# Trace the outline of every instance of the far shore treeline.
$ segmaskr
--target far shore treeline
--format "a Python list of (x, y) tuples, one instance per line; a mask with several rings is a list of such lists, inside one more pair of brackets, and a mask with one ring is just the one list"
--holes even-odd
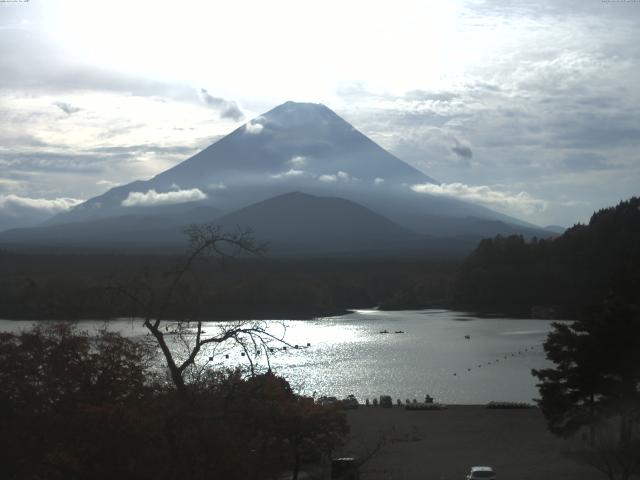
[[(447, 304), (458, 264), (454, 262), (403, 262), (289, 261), (272, 261), (268, 259), (236, 259), (222, 262), (203, 258), (184, 281), (181, 301), (172, 305), (168, 315), (174, 318), (190, 317), (199, 319), (294, 318), (302, 319), (339, 314), (350, 308), (368, 308), (386, 304), (393, 308), (441, 306)], [(113, 286), (124, 286), (137, 289), (152, 288), (181, 260), (177, 257), (119, 255), (33, 255), (2, 252), (0, 256), (0, 318), (45, 320), (92, 319), (116, 318), (142, 315), (126, 299), (118, 296)]]
[(483, 240), (476, 249), (461, 265), (454, 290), (454, 302), (458, 307), (489, 312), (497, 308), (515, 312), (539, 314), (562, 318), (578, 318), (583, 311), (612, 297), (629, 304), (638, 304), (640, 288), (640, 198), (634, 197), (615, 206), (595, 212), (587, 225), (577, 224), (555, 239), (534, 239), (528, 242), (519, 236), (505, 237)]
[[(271, 260), (268, 256), (220, 261), (210, 259), (199, 262), (185, 283), (182, 299), (170, 314), (178, 318), (222, 319), (233, 318), (309, 318), (342, 313), (351, 308), (404, 309), (442, 307), (529, 317), (577, 318), (584, 308), (602, 301), (612, 294), (631, 303), (637, 303), (637, 293), (640, 289), (640, 199), (634, 198), (594, 213), (588, 225), (575, 225), (557, 238), (525, 240), (522, 236), (498, 237), (482, 240), (472, 254), (463, 259), (341, 260)], [(21, 253), (0, 250), (0, 319), (87, 319), (135, 316), (139, 312), (116, 294), (116, 286), (152, 288), (180, 259), (174, 256), (136, 255)]]

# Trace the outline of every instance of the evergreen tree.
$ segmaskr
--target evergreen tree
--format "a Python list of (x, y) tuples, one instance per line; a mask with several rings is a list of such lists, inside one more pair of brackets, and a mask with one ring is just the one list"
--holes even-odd
[(538, 401), (551, 431), (562, 436), (569, 436), (582, 427), (589, 427), (591, 431), (591, 443), (595, 443), (594, 430), (596, 424), (606, 419), (619, 419), (619, 443), (622, 447), (632, 440), (634, 423), (638, 423), (640, 410), (640, 312), (638, 308), (611, 298), (600, 307), (590, 309), (580, 320), (569, 325), (556, 322), (544, 345), (547, 358), (555, 364), (553, 368), (534, 370), (533, 374), (541, 381), (538, 385), (541, 397)]

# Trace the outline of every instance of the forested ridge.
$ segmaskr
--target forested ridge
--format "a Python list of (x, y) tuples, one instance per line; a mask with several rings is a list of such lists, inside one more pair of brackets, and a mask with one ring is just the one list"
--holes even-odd
[[(276, 261), (268, 258), (236, 259), (223, 263), (207, 261), (198, 263), (184, 285), (184, 303), (174, 305), (173, 317), (195, 316), (199, 318), (305, 318), (342, 313), (351, 308), (405, 309), (410, 308), (447, 307), (480, 312), (540, 317), (577, 318), (584, 308), (600, 303), (611, 294), (636, 305), (640, 288), (640, 199), (635, 197), (594, 213), (587, 225), (577, 224), (556, 238), (526, 240), (520, 236), (497, 237), (481, 241), (473, 253), (460, 264), (452, 260), (390, 261), (304, 260)], [(0, 318), (27, 319), (65, 319), (112, 318), (139, 314), (133, 306), (113, 297), (113, 286), (151, 287), (180, 260), (180, 256), (120, 255), (23, 254), (0, 251)]]
[[(182, 302), (172, 305), (170, 315), (176, 319), (188, 316), (207, 319), (258, 318), (305, 318), (342, 313), (351, 308), (369, 308), (377, 306), (392, 308), (417, 308), (445, 304), (449, 296), (458, 263), (447, 261), (323, 261), (319, 260), (275, 261), (265, 259), (238, 259), (222, 262), (211, 260), (198, 262), (185, 280), (181, 294)], [(0, 251), (0, 318), (15, 319), (83, 319), (137, 316), (141, 313), (125, 299), (114, 296), (114, 287), (121, 286), (138, 289), (154, 287), (180, 261), (180, 257), (129, 255), (82, 255), (22, 254)]]
[(520, 236), (498, 237), (481, 241), (477, 248), (461, 265), (454, 289), (454, 305), (459, 308), (527, 314), (543, 312), (553, 316), (575, 317), (585, 308), (600, 303), (611, 295), (633, 304), (639, 303), (640, 279), (640, 198), (634, 197), (615, 206), (595, 212), (587, 225), (577, 224), (560, 236), (552, 239), (533, 239), (527, 242)]

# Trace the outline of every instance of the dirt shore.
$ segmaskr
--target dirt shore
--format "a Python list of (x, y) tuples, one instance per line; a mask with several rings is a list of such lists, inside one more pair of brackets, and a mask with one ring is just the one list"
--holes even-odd
[(361, 480), (455, 480), (464, 480), (470, 465), (490, 465), (496, 470), (498, 479), (593, 480), (604, 478), (602, 474), (567, 457), (565, 453), (565, 444), (547, 431), (543, 417), (539, 409), (511, 410), (493, 410), (480, 406), (451, 406), (447, 409), (439, 411), (409, 411), (396, 407), (390, 409), (363, 407), (348, 412), (348, 420), (351, 427), (351, 440), (340, 453), (346, 456), (362, 457), (373, 450), (378, 443), (382, 442), (381, 448), (361, 469)]

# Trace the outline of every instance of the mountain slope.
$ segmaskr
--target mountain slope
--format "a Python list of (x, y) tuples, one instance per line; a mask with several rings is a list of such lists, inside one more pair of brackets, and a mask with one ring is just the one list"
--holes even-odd
[(283, 255), (320, 254), (348, 252), (384, 252), (391, 253), (399, 248), (418, 248), (423, 237), (405, 229), (384, 217), (356, 203), (339, 198), (319, 197), (297, 192), (291, 192), (251, 205), (218, 219), (216, 223), (229, 228), (239, 225), (250, 227), (259, 241), (269, 243), (269, 251), (273, 254)]
[(387, 152), (325, 106), (317, 104), (287, 102), (244, 125), (192, 157), (146, 181), (138, 181), (114, 188), (102, 195), (89, 200), (70, 211), (57, 217), (54, 221), (59, 223), (124, 213), (136, 206), (122, 205), (132, 192), (144, 193), (154, 190), (158, 193), (197, 188), (208, 197), (201, 203), (209, 203), (226, 210), (231, 210), (293, 190), (300, 190), (332, 196), (348, 196), (349, 191), (365, 190), (375, 185), (376, 179), (390, 184), (435, 182), (431, 178)]
[[(146, 181), (138, 181), (114, 188), (53, 219), (53, 224), (92, 218), (119, 215), (153, 209), (160, 211), (168, 207), (162, 203), (138, 205), (127, 200), (132, 195), (144, 195), (151, 191), (170, 196), (193, 188), (200, 191), (199, 203), (212, 205), (219, 209), (229, 211), (291, 191), (300, 191), (316, 195), (350, 199), (401, 223), (408, 228), (429, 233), (430, 225), (424, 223), (424, 215), (439, 217), (482, 218), (528, 227), (534, 226), (480, 206), (451, 198), (438, 197), (414, 192), (409, 187), (416, 184), (437, 183), (433, 179), (386, 151), (324, 105), (319, 104), (287, 102), (252, 120), (192, 157)], [(455, 233), (468, 234), (463, 227)]]
[(207, 207), (196, 207), (181, 215), (175, 216), (169, 221), (162, 215), (128, 215), (0, 232), (0, 248), (17, 251), (98, 252), (125, 253), (182, 253), (187, 247), (187, 238), (184, 233), (185, 228), (191, 223), (214, 223), (231, 232), (237, 228), (251, 229), (257, 242), (266, 245), (268, 258), (397, 258), (460, 257), (470, 252), (480, 237), (438, 238), (417, 234), (374, 212), (352, 201), (333, 197), (320, 197), (298, 192), (291, 192), (256, 203), (219, 217)]
[(227, 230), (233, 230), (239, 227), (252, 229), (257, 242), (269, 244), (269, 256), (307, 256), (351, 254), (360, 256), (377, 252), (385, 255), (394, 254), (400, 249), (418, 250), (424, 240), (422, 236), (409, 231), (380, 215), (350, 201), (338, 198), (318, 197), (294, 191), (251, 205), (216, 219), (216, 212), (204, 207), (193, 208), (183, 215), (177, 215), (169, 219), (162, 215), (127, 215), (26, 229), (16, 229), (0, 233), (0, 246), (14, 247), (18, 244), (23, 249), (51, 246), (61, 250), (100, 251), (183, 251), (187, 245), (187, 239), (183, 232), (189, 224), (213, 221)]
[(32, 250), (36, 249), (64, 251), (68, 252), (77, 251), (85, 252), (92, 251), (127, 252), (131, 251), (160, 252), (185, 250), (186, 244), (184, 229), (191, 224), (210, 223), (220, 216), (220, 212), (212, 207), (188, 205), (180, 205), (181, 209), (165, 210), (162, 215), (155, 212), (139, 213), (87, 220), (80, 222), (46, 225), (29, 228), (19, 228), (0, 232), (0, 247), (12, 250)]
[(208, 181), (227, 181), (232, 184), (242, 179), (243, 174), (250, 176), (257, 172), (274, 176), (285, 174), (290, 171), (303, 172), (296, 176), (336, 175), (341, 171), (366, 183), (373, 183), (376, 178), (384, 178), (392, 181), (435, 182), (434, 180), (387, 152), (325, 106), (318, 104), (287, 102), (244, 125), (214, 144), (182, 163), (156, 176), (153, 180), (154, 184), (162, 186), (193, 184), (206, 177)]
[[(252, 120), (192, 157), (146, 181), (137, 181), (112, 189), (46, 221), (50, 226), (89, 222), (86, 230), (59, 229), (59, 234), (53, 235), (54, 229), (39, 238), (39, 229), (8, 233), (4, 238), (20, 238), (28, 244), (42, 243), (44, 238), (55, 238), (58, 245), (67, 241), (75, 244), (97, 242), (104, 244), (108, 239), (134, 237), (143, 245), (146, 239), (153, 244), (163, 243), (159, 230), (163, 218), (167, 226), (176, 225), (174, 220), (189, 214), (196, 206), (216, 209), (218, 216), (294, 191), (320, 197), (335, 197), (353, 202), (395, 223), (398, 228), (433, 237), (458, 237), (475, 238), (512, 233), (544, 237), (551, 233), (516, 219), (464, 201), (414, 192), (410, 187), (415, 184), (436, 183), (433, 179), (383, 149), (325, 106), (319, 104), (287, 102)], [(133, 233), (126, 219), (132, 216), (143, 218), (154, 217), (159, 223)], [(98, 219), (108, 219), (112, 229), (96, 237), (91, 231), (102, 231), (105, 227), (95, 223)], [(335, 218), (325, 219), (318, 213), (314, 220), (320, 225), (336, 221), (335, 211), (327, 209)], [(272, 209), (267, 217), (276, 219), (277, 213)], [(321, 231), (315, 230), (318, 239), (324, 238)], [(351, 229), (354, 238), (359, 237), (355, 229)], [(276, 234), (272, 227), (268, 234)]]

